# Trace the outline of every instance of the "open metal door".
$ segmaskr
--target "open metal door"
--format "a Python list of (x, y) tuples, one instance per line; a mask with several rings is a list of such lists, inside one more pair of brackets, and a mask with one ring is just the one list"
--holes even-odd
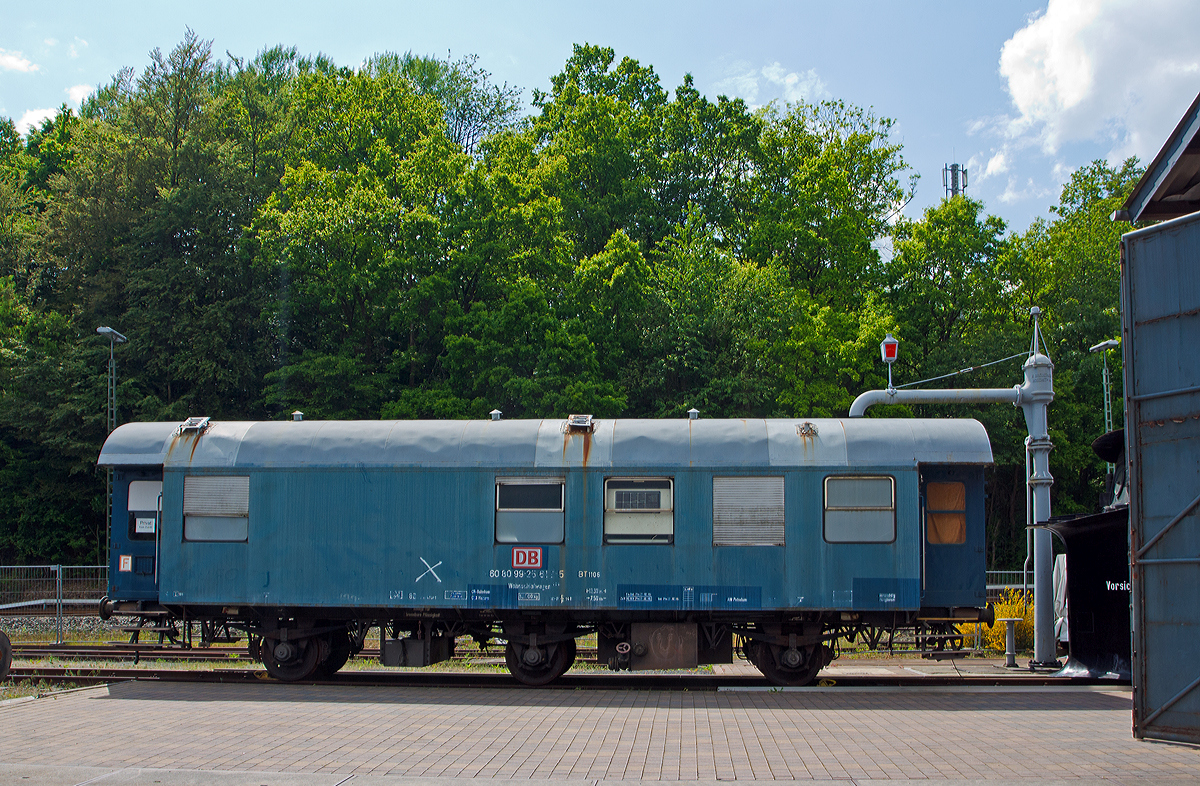
[(1127, 455), (1130, 484), (1130, 549), (1134, 695), (1133, 728), (1135, 737), (1200, 743), (1200, 611), (1200, 213), (1126, 234), (1122, 241), (1122, 306)]
[(158, 601), (158, 563), (160, 535), (162, 481), (162, 471), (160, 467), (121, 468), (114, 471), (113, 512), (113, 526), (111, 535), (108, 597), (115, 601)]

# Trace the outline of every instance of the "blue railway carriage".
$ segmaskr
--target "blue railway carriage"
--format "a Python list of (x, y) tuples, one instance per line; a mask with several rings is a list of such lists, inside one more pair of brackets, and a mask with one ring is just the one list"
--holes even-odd
[(834, 657), (837, 639), (888, 629), (986, 618), (983, 467), (992, 461), (987, 433), (977, 421), (945, 419), (683, 420), (600, 420), (574, 415), (566, 420), (209, 422), (126, 424), (109, 435), (98, 464), (114, 468), (110, 587), (101, 614), (159, 614), (200, 626), (202, 638), (241, 629), (273, 676), (289, 681), (333, 674), (358, 649), (372, 626), (380, 628), (381, 660), (388, 665), (428, 665), (451, 656), (456, 635), (504, 641), (508, 668), (524, 684), (549, 683), (572, 665), (577, 637), (596, 632), (600, 659), (614, 669), (676, 668), (731, 661), (736, 641), (765, 676), (779, 684), (805, 684)]

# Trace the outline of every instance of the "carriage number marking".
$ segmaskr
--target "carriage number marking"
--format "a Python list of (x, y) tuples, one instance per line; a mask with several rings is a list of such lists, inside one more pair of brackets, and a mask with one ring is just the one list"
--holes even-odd
[[(541, 580), (549, 580), (554, 578), (554, 570), (521, 570), (499, 569), (491, 569), (489, 572), (489, 578), (543, 579)], [(559, 580), (563, 578), (565, 571), (559, 570), (557, 572)]]

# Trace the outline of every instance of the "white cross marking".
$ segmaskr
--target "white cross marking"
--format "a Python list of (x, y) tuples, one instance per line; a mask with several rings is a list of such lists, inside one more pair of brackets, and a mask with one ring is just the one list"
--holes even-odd
[(434, 569), (442, 565), (442, 560), (433, 565), (430, 565), (422, 556), (421, 560), (428, 569), (414, 580), (418, 583), (426, 574), (432, 574), (438, 583), (442, 583), (442, 581)]

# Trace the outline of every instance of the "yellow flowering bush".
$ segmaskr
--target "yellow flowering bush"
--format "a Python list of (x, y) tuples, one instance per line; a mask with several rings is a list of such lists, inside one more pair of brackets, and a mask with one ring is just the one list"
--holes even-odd
[[(992, 627), (982, 626), (982, 639), (984, 650), (996, 653), (1004, 653), (1006, 624), (999, 621), (1003, 618), (1020, 618), (1016, 625), (1016, 648), (1018, 652), (1032, 650), (1034, 643), (1033, 606), (1031, 601), (1026, 599), (1021, 589), (1011, 589), (1002, 591), (1000, 598), (994, 603), (995, 617), (997, 621)], [(975, 624), (963, 625), (964, 642), (973, 642), (975, 633)]]

